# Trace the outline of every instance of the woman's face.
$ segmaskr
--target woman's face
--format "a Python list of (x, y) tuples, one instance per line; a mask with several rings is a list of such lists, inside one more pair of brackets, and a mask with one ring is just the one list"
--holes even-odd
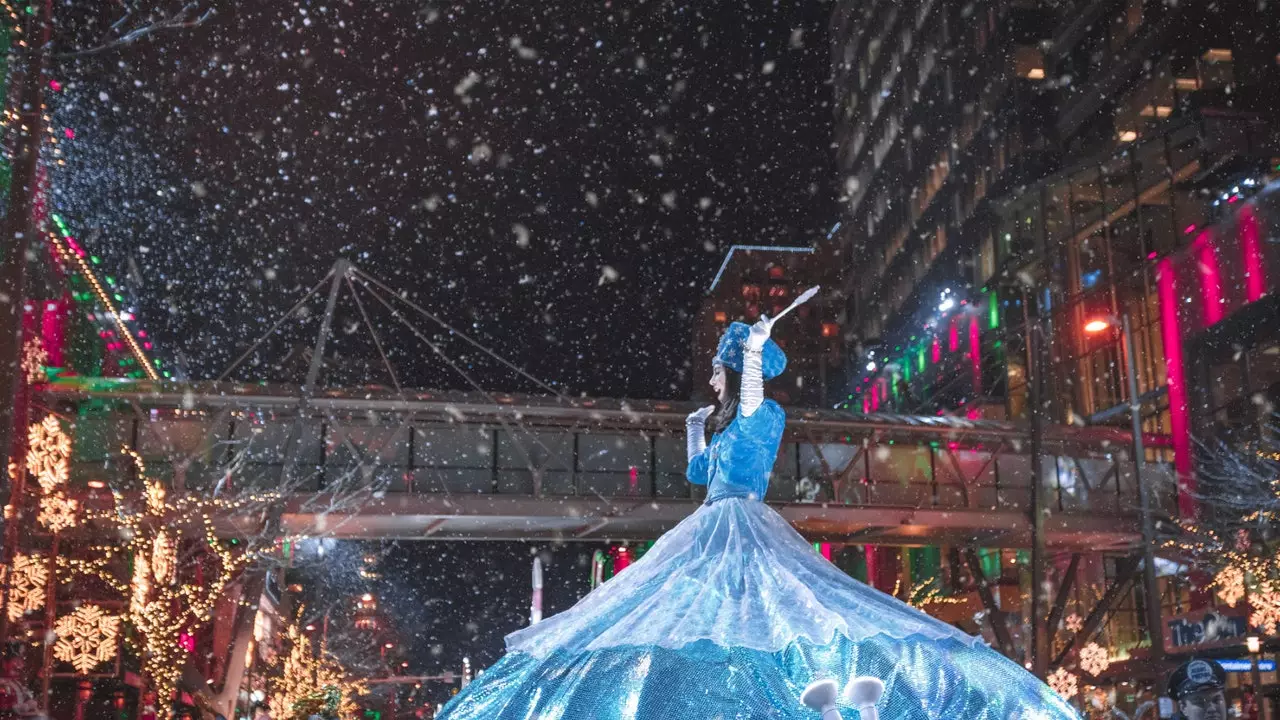
[(713, 372), (709, 383), (716, 394), (718, 400), (722, 405), (727, 399), (726, 394), (727, 384), (725, 376), (725, 372), (722, 365), (718, 363), (713, 365)]

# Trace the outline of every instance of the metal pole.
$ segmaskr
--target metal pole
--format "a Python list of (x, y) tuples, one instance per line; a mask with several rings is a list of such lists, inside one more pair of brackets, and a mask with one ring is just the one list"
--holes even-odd
[(1255, 716), (1256, 720), (1263, 720), (1265, 714), (1263, 710), (1264, 700), (1261, 690), (1261, 686), (1259, 662), (1259, 653), (1251, 653), (1251, 681), (1253, 685), (1253, 700), (1255, 707)]
[(1030, 405), (1029, 410), (1031, 430), (1031, 486), (1030, 519), (1032, 539), (1031, 556), (1031, 596), (1030, 601), (1031, 661), (1033, 673), (1042, 680), (1048, 675), (1048, 650), (1045, 646), (1046, 630), (1042, 621), (1046, 578), (1045, 573), (1046, 552), (1044, 534), (1045, 507), (1041, 456), (1043, 429), (1043, 408), (1042, 387), (1044, 371), (1043, 326), (1039, 317), (1030, 319), (1027, 336), (1030, 358), (1028, 378), (1030, 385)]
[(1161, 597), (1155, 569), (1154, 554), (1155, 533), (1150, 484), (1144, 479), (1145, 453), (1143, 442), (1141, 411), (1142, 406), (1138, 390), (1135, 350), (1129, 314), (1125, 313), (1121, 316), (1123, 351), (1125, 355), (1128, 380), (1129, 408), (1132, 422), (1134, 469), (1139, 489), (1144, 547), (1143, 554), (1143, 579), (1146, 598), (1146, 619), (1151, 646), (1151, 658), (1153, 662), (1162, 662), (1164, 658), (1163, 633), (1161, 614)]

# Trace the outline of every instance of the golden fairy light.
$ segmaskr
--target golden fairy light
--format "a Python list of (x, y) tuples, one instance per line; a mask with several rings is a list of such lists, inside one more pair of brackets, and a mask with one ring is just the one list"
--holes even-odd
[[(324, 709), (339, 717), (347, 717), (356, 711), (355, 696), (367, 694), (367, 685), (352, 679), (341, 665), (331, 656), (323, 645), (317, 650), (308, 636), (300, 630), (296, 620), (288, 625), (285, 634), (290, 651), (279, 660), (279, 673), (270, 680), (270, 709), (273, 717), (285, 718), (308, 714), (312, 710)], [(332, 707), (322, 708), (326, 703)]]
[(1079, 663), (1080, 668), (1091, 675), (1098, 676), (1110, 666), (1110, 656), (1108, 650), (1095, 642), (1090, 642), (1080, 650)]
[(1217, 588), (1217, 596), (1230, 607), (1234, 607), (1246, 595), (1245, 582), (1245, 574), (1242, 569), (1234, 565), (1227, 565), (1218, 572), (1213, 581), (1213, 585)]
[(56, 639), (53, 649), (54, 657), (60, 661), (71, 664), (79, 674), (87, 674), (99, 665), (115, 658), (121, 618), (106, 612), (99, 606), (86, 604), (79, 607), (72, 613), (57, 619), (54, 630)]
[(153, 542), (153, 549), (151, 559), (151, 567), (156, 581), (162, 584), (169, 584), (173, 579), (175, 571), (176, 553), (174, 545), (165, 531), (161, 529), (157, 533)]
[(1064, 668), (1059, 668), (1048, 676), (1047, 682), (1050, 687), (1064, 699), (1069, 699), (1075, 696), (1078, 692), (1078, 681), (1077, 676)]
[(1260, 629), (1267, 635), (1275, 634), (1280, 621), (1280, 594), (1272, 581), (1268, 580), (1259, 583), (1257, 590), (1250, 594), (1250, 603), (1253, 609), (1250, 619), (1250, 624)]
[(27, 469), (36, 479), (44, 493), (49, 493), (66, 484), (69, 478), (69, 460), (71, 452), (71, 440), (63, 430), (56, 416), (48, 415), (39, 423), (31, 424), (28, 433), (28, 451), (26, 457)]
[(12, 570), (5, 568), (4, 574), (9, 576), (9, 596), (7, 608), (7, 616), (10, 621), (17, 621), (27, 613), (42, 609), (45, 605), (49, 570), (46, 557), (19, 553), (14, 556)]
[(1072, 612), (1064, 619), (1065, 626), (1069, 631), (1077, 633), (1083, 631), (1083, 620), (1077, 613)]

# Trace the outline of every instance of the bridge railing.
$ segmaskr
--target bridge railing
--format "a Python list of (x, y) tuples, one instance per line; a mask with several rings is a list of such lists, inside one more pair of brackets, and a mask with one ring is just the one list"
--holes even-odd
[[(601, 429), (587, 423), (532, 427), (503, 422), (421, 422), (408, 415), (369, 414), (304, 420), (296, 448), (296, 491), (317, 492), (360, 484), (388, 493), (571, 496), (697, 501), (705, 491), (686, 482), (684, 439), (675, 428)], [(1018, 437), (961, 442), (944, 433), (904, 440), (875, 433), (815, 433), (798, 421), (790, 427), (774, 467), (767, 500), (783, 503), (824, 503), (863, 506), (1012, 510), (1029, 506), (1032, 472), (1026, 445)], [(187, 490), (208, 491), (224, 482), (242, 490), (279, 488), (294, 418), (258, 412), (135, 407), (130, 410), (82, 411), (76, 421), (72, 483), (108, 482), (126, 486), (135, 480), (132, 463), (119, 454), (122, 447), (133, 449), (145, 459), (150, 474)], [(1061, 448), (1059, 453), (1043, 455), (1041, 483), (1054, 512), (1134, 515), (1139, 499), (1131, 461), (1121, 447)], [(1173, 488), (1169, 465), (1149, 460), (1146, 471), (1154, 488)], [(1167, 492), (1160, 496), (1161, 506), (1172, 505)]]

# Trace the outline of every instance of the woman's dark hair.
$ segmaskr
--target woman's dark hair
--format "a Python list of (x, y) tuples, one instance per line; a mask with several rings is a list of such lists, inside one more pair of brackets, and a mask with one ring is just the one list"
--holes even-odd
[(725, 380), (725, 391), (728, 398), (713, 415), (709, 424), (709, 428), (713, 434), (721, 432), (727, 428), (736, 415), (739, 403), (741, 391), (741, 377), (739, 373), (725, 366), (723, 372)]

